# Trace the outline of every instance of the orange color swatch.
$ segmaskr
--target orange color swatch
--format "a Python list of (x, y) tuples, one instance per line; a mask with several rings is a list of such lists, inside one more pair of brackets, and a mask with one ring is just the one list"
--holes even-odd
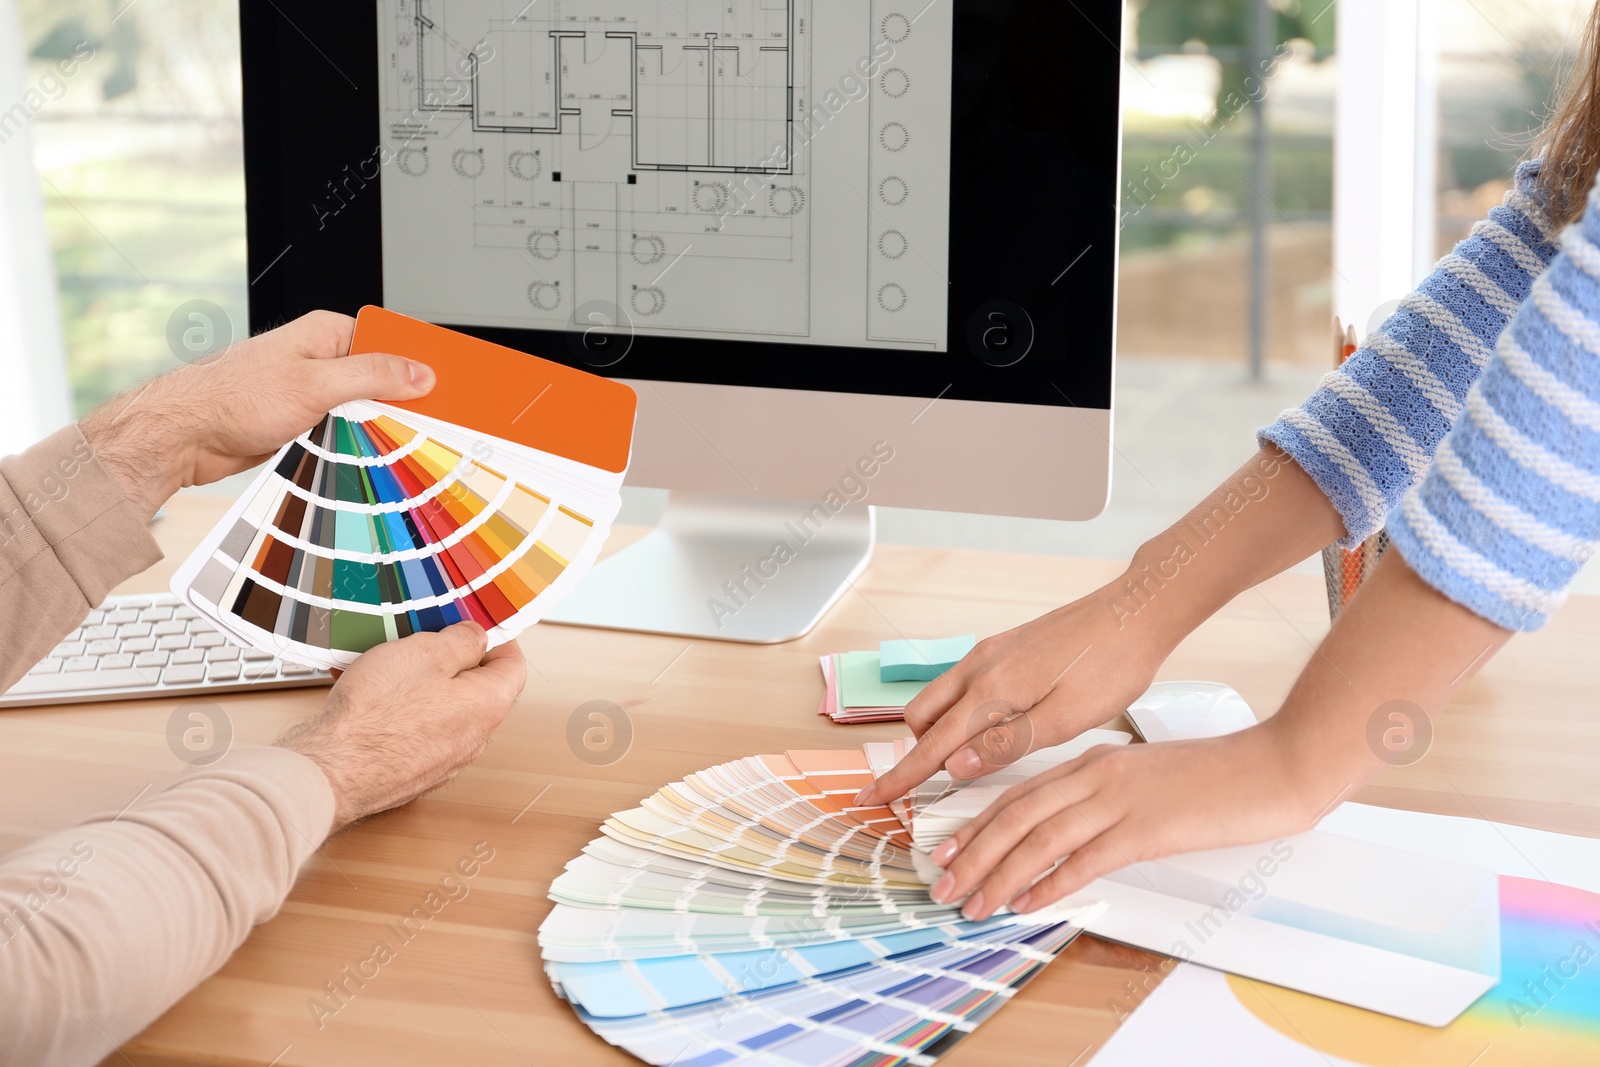
[(359, 311), (351, 354), (388, 353), (427, 364), (437, 373), (437, 383), (430, 395), (414, 401), (385, 403), (616, 474), (627, 470), (638, 398), (631, 388), (608, 379), (423, 322), (370, 305)]

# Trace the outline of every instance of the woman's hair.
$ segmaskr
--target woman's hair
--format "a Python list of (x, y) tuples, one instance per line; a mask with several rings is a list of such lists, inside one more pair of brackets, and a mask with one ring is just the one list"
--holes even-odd
[(1575, 222), (1582, 216), (1586, 200), (1600, 168), (1600, 2), (1597, 3), (1584, 32), (1577, 58), (1542, 134), (1538, 138), (1536, 153), (1544, 159), (1538, 180), (1546, 193), (1551, 220), (1558, 229)]

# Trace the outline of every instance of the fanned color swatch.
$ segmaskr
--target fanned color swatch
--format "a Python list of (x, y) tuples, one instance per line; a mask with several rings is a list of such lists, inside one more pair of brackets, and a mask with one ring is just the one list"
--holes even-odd
[(279, 453), (173, 578), (173, 592), (236, 640), (314, 667), (341, 669), (374, 645), (472, 619), (486, 628), (493, 646), (513, 638), (551, 609), (596, 559), (618, 509), (632, 430), (635, 395), (625, 386), (369, 307), (358, 320), (353, 351), (383, 351), (430, 363), (440, 379), (431, 397), (402, 406), (361, 402), (344, 405)]
[(1097, 910), (1071, 901), (1025, 917), (1006, 913), (977, 924), (963, 921), (957, 906), (933, 903), (912, 852), (908, 807), (851, 807), (855, 794), (902, 755), (909, 741), (845, 751), (800, 751), (746, 758), (702, 771), (664, 787), (637, 808), (615, 814), (550, 888), (554, 908), (538, 932), (546, 970), (557, 990), (599, 1036), (652, 1064), (698, 1067), (751, 1064), (857, 1067), (930, 1064), (989, 1017), (1073, 940), (1077, 921)]

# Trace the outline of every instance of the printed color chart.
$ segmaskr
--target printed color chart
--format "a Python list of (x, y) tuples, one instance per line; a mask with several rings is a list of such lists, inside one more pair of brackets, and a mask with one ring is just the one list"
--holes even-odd
[(1373, 1067), (1456, 1067), (1475, 1058), (1507, 1067), (1591, 1067), (1600, 1062), (1600, 896), (1574, 887), (1502, 875), (1500, 882), (1502, 966), (1501, 983), (1447, 1028), (1435, 1030), (1286, 990), (1273, 990), (1270, 1004), (1254, 984), (1229, 975), (1226, 984), (1239, 1003), (1266, 1025), (1292, 1040), (1347, 1061)]
[(434, 365), (439, 381), (431, 396), (403, 405), (361, 402), (344, 405), (283, 449), (174, 578), (173, 592), (241, 642), (317, 667), (343, 667), (377, 644), (472, 619), (489, 631), (491, 646), (511, 639), (550, 610), (595, 560), (617, 512), (631, 438), (635, 396), (626, 386), (368, 307), (359, 317), (352, 351), (386, 351)]

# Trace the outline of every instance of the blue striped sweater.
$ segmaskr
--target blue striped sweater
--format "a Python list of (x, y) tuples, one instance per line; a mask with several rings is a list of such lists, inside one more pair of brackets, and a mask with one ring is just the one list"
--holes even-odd
[(1426, 582), (1469, 609), (1509, 630), (1536, 630), (1562, 602), (1564, 591), (1600, 542), (1600, 191), (1591, 196), (1584, 219), (1559, 237), (1553, 233), (1536, 184), (1537, 162), (1519, 167), (1515, 187), (1338, 372), (1329, 375), (1314, 395), (1259, 434), (1291, 455), (1331, 499), (1345, 522), (1349, 547), (1386, 522), (1395, 547)]

